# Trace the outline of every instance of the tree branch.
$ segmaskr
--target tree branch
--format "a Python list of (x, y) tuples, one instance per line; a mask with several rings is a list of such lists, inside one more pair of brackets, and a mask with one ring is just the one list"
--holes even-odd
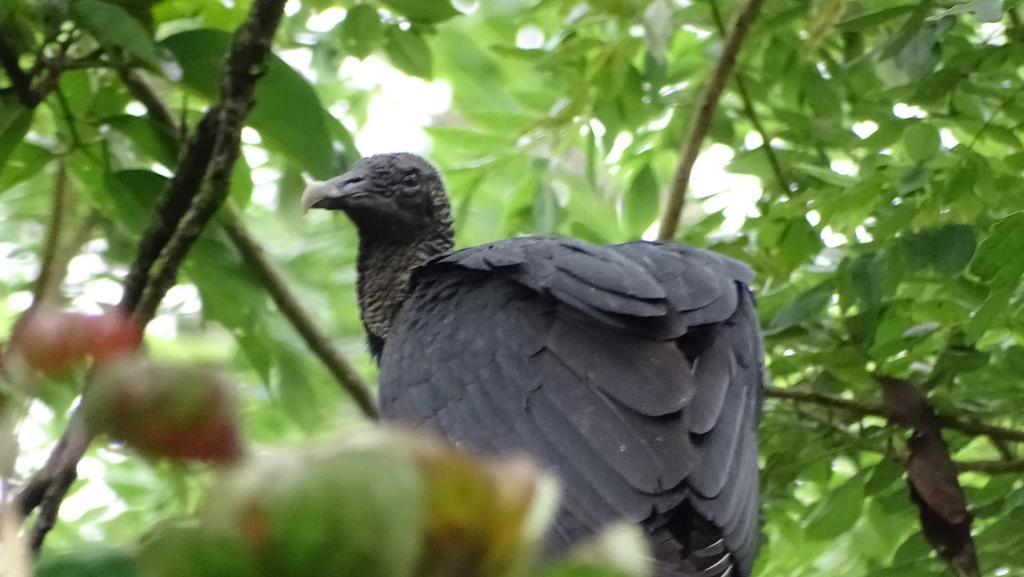
[[(882, 404), (834, 397), (813, 392), (774, 387), (766, 387), (765, 391), (766, 397), (788, 400), (840, 409), (854, 414), (861, 417), (872, 416), (887, 418), (887, 414)], [(938, 419), (943, 428), (951, 429), (967, 435), (982, 435), (1003, 441), (1024, 442), (1024, 431), (980, 423), (944, 414), (938, 414)]]
[[(737, 71), (734, 80), (736, 88), (744, 107), (744, 111), (754, 128), (762, 138), (762, 147), (780, 189), (789, 193), (789, 183), (785, 176), (780, 162), (771, 144), (772, 138), (764, 127), (753, 104), (753, 100), (748, 91), (741, 71)], [(709, 0), (712, 15), (719, 33), (724, 37), (726, 33), (725, 24), (716, 0)]]
[(710, 127), (713, 115), (746, 34), (765, 0), (747, 0), (746, 4), (742, 7), (730, 32), (726, 38), (722, 53), (709, 81), (698, 107), (697, 114), (691, 124), (689, 133), (681, 150), (680, 157), (673, 179), (672, 186), (662, 214), (658, 236), (659, 240), (671, 240), (676, 234), (692, 169), (700, 151), (702, 143)]
[[(248, 266), (252, 269), (284, 316), (288, 319), (313, 353), (320, 359), (341, 386), (349, 393), (366, 416), (372, 419), (377, 418), (377, 411), (369, 386), (303, 308), (277, 269), (268, 258), (260, 245), (247, 231), (241, 221), (241, 217), (233, 211), (222, 211), (219, 220)], [(145, 81), (127, 70), (122, 70), (123, 75), (132, 77), (127, 87), (147, 108), (154, 120), (174, 132), (178, 131), (170, 111), (159, 97)]]
[(377, 418), (377, 410), (369, 387), (351, 365), (332, 344), (330, 339), (309, 316), (289, 288), (279, 272), (256, 241), (250, 236), (235, 211), (223, 211), (219, 220), (247, 264), (256, 274), (282, 313), (293, 325), (313, 352), (321, 360), (341, 386), (350, 394), (365, 415), (372, 419)]
[(70, 184), (67, 175), (66, 163), (62, 157), (57, 160), (57, 171), (54, 182), (53, 202), (41, 259), (40, 270), (33, 289), (33, 299), (30, 308), (35, 309), (50, 298), (56, 291), (63, 276), (62, 271), (56, 270), (65, 218), (69, 209)]
[(149, 115), (153, 120), (167, 128), (175, 134), (182, 134), (185, 127), (178, 127), (170, 111), (164, 104), (159, 96), (147, 82), (140, 77), (136, 71), (125, 67), (118, 67), (116, 70), (121, 80), (136, 99), (145, 106)]
[[(284, 0), (255, 0), (246, 20), (235, 33), (227, 61), (219, 102), (208, 111), (179, 163), (179, 170), (161, 199), (154, 220), (140, 244), (140, 249), (125, 285), (121, 308), (134, 312), (144, 326), (174, 279), (177, 269), (191, 245), (226, 194), (231, 167), (238, 154), (241, 124), (252, 105), (253, 86), (265, 67), (272, 40), (283, 11)], [(29, 482), (18, 496), (19, 507), (25, 516), (39, 506), (40, 513), (33, 531), (33, 544), (36, 552), (56, 519), (59, 507), (76, 475), (77, 465), (93, 436), (84, 423), (79, 403), (67, 429), (44, 466)], [(197, 195), (208, 169), (212, 165), (211, 183)], [(159, 212), (169, 204), (173, 210), (170, 215)], [(149, 273), (155, 267), (159, 277)], [(139, 298), (148, 294), (146, 302)]]
[(193, 199), (190, 206), (153, 263), (148, 282), (142, 291), (138, 304), (132, 312), (143, 325), (150, 320), (167, 290), (174, 284), (178, 270), (192, 245), (228, 195), (231, 171), (240, 151), (240, 134), (245, 118), (252, 106), (255, 82), (265, 71), (273, 34), (282, 16), (284, 0), (262, 0), (254, 3), (248, 19), (236, 32), (226, 66), (226, 71), (221, 85), (220, 102), (210, 112), (216, 114), (217, 128), (212, 151), (212, 158), (209, 162), (210, 175), (207, 183)]

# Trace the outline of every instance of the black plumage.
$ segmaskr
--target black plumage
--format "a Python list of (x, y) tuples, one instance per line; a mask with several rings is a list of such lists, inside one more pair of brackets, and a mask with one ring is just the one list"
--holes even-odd
[(344, 210), (360, 230), (359, 302), (370, 345), (380, 364), (380, 410), (386, 418), (435, 430), (465, 450), (494, 454), (527, 451), (551, 468), (563, 481), (564, 499), (548, 544), (557, 551), (590, 535), (613, 520), (624, 519), (641, 524), (649, 534), (659, 577), (749, 575), (757, 548), (758, 510), (757, 424), (760, 417), (763, 369), (762, 349), (752, 297), (747, 287), (752, 275), (745, 265), (717, 254), (677, 244), (638, 242), (603, 247), (555, 236), (516, 238), (453, 252), (450, 207), (439, 175), (425, 160), (407, 153), (364, 158), (350, 172), (328, 182), (312, 184), (303, 196), (304, 206)]

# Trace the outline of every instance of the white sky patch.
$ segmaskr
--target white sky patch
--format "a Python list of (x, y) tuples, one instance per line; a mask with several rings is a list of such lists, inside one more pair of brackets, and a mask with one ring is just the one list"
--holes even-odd
[(960, 142), (955, 136), (949, 128), (941, 128), (939, 131), (940, 140), (943, 146), (947, 149), (954, 149)]
[(288, 0), (284, 8), (285, 15), (291, 17), (298, 13), (301, 9), (301, 2), (298, 0)]
[(201, 304), (198, 289), (193, 284), (185, 284), (183, 285), (176, 285), (167, 292), (162, 302), (163, 306), (173, 309), (182, 314), (191, 314), (198, 313), (201, 309)]
[(832, 171), (838, 174), (849, 176), (856, 176), (859, 171), (859, 166), (851, 160), (845, 159), (838, 159), (830, 162), (830, 167)]
[(141, 103), (137, 101), (131, 101), (126, 105), (125, 110), (126, 113), (132, 116), (140, 117), (146, 115), (148, 111), (145, 106)]
[(85, 253), (74, 256), (69, 263), (66, 276), (66, 282), (70, 284), (80, 284), (93, 277), (106, 271), (106, 266), (103, 260), (98, 254), (92, 253)]
[(820, 237), (827, 248), (834, 248), (848, 244), (848, 238), (844, 235), (836, 232), (829, 226), (825, 226), (822, 230)]
[(260, 144), (262, 141), (260, 133), (253, 128), (246, 126), (241, 129), (241, 140), (244, 144), (255, 145)]
[(685, 31), (693, 34), (698, 38), (696, 39), (702, 40), (710, 36), (711, 36), (711, 31), (706, 29), (696, 27), (696, 26), (685, 24), (681, 28)]
[(855, 122), (852, 126), (852, 130), (859, 138), (864, 139), (868, 138), (877, 131), (879, 127), (878, 124), (870, 120)]
[(7, 298), (7, 306), (11, 311), (22, 312), (28, 309), (31, 305), (34, 297), (30, 291), (24, 290), (26, 291), (18, 291), (10, 293)]
[(623, 154), (633, 141), (633, 137), (631, 133), (621, 132), (615, 138), (606, 158), (606, 162), (617, 165), (621, 160)]
[(273, 210), (277, 208), (279, 199), (279, 192), (277, 184), (281, 176), (278, 170), (271, 168), (256, 168), (252, 170), (253, 191), (252, 192), (251, 201), (269, 210)]
[(902, 119), (917, 118), (921, 119), (927, 117), (927, 112), (923, 109), (915, 105), (909, 105), (905, 103), (896, 103), (892, 109), (894, 115)]
[(862, 225), (860, 225), (855, 228), (855, 235), (857, 239), (860, 243), (869, 243), (873, 242), (873, 235)]
[(317, 75), (312, 66), (313, 52), (306, 48), (295, 48), (275, 51), (276, 55), (302, 75), (309, 81), (314, 84), (317, 80)]
[(757, 215), (756, 204), (762, 193), (761, 180), (753, 176), (728, 173), (726, 167), (735, 155), (732, 149), (722, 144), (716, 143), (708, 147), (698, 158), (694, 166), (690, 181), (690, 188), (695, 198), (705, 199), (702, 203), (702, 207), (706, 213), (723, 213), (724, 220), (720, 230), (726, 234), (734, 234), (739, 231), (746, 219)]
[(425, 152), (430, 148), (431, 142), (421, 127), (432, 125), (433, 117), (447, 112), (451, 105), (452, 89), (448, 82), (438, 81), (430, 82), (405, 75), (376, 56), (372, 56), (361, 61), (351, 57), (345, 58), (339, 70), (339, 77), (354, 88), (366, 90), (373, 93), (368, 107), (367, 122), (355, 136), (356, 144), (364, 155), (398, 151)]
[(744, 137), (744, 148), (751, 150), (761, 147), (764, 142), (762, 135), (758, 132), (754, 130), (748, 132)]
[(543, 32), (540, 28), (531, 24), (520, 27), (517, 32), (515, 42), (517, 48), (524, 49), (538, 49), (543, 47), (545, 39)]
[(985, 22), (980, 24), (980, 33), (986, 44), (993, 45), (997, 45), (1001, 46), (1006, 44), (1007, 39), (1006, 34), (1006, 26), (1001, 22)]
[(820, 213), (816, 210), (810, 210), (806, 213), (805, 217), (808, 223), (812, 226), (816, 226), (820, 223), (821, 219)]
[(166, 340), (174, 340), (177, 336), (177, 325), (176, 316), (169, 314), (160, 314), (151, 320), (146, 327), (145, 332)]
[(247, 145), (242, 145), (242, 152), (246, 162), (251, 168), (255, 168), (264, 164), (269, 158), (269, 156), (265, 149), (257, 146)]
[(311, 16), (307, 19), (306, 28), (311, 31), (323, 33), (331, 30), (341, 22), (345, 18), (347, 11), (341, 8), (335, 7), (330, 7), (320, 12)]

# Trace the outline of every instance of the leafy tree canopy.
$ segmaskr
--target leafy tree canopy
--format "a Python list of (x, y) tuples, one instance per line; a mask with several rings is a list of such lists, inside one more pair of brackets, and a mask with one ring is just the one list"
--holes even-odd
[[(973, 574), (972, 547), (985, 575), (1024, 575), (1024, 289), (1024, 8), (1019, 0), (773, 0), (760, 7), (736, 0), (275, 1), (271, 0), (3, 0), (0, 13), (0, 327), (8, 334), (24, 311), (45, 302), (91, 314), (120, 305), (143, 323), (148, 356), (167, 362), (214, 363), (233, 381), (243, 434), (256, 448), (292, 446), (363, 421), (370, 404), (350, 394), (375, 380), (354, 301), (355, 233), (347, 223), (319, 214), (303, 218), (297, 201), (307, 180), (335, 176), (363, 153), (381, 152), (384, 145), (422, 150), (442, 168), (457, 211), (458, 244), (465, 246), (522, 234), (565, 234), (602, 244), (657, 236), (664, 206), (682, 199), (682, 223), (668, 237), (735, 256), (754, 266), (770, 376), (762, 433), (764, 541), (757, 571), (760, 575), (819, 576)], [(210, 479), (206, 468), (149, 460), (102, 437), (85, 454), (44, 551), (51, 575), (130, 574), (117, 556), (62, 564), (60, 553), (100, 545), (129, 546), (162, 522), (194, 511)], [(88, 377), (80, 365), (40, 379), (7, 357), (4, 367), (3, 471), (8, 480), (22, 484), (41, 468), (58, 438), (75, 438), (79, 419), (70, 410)], [(702, 152), (688, 182), (677, 178), (686, 147)], [(736, 30), (738, 57), (729, 71), (730, 31)], [(78, 351), (99, 361), (107, 349), (94, 345)], [(576, 575), (568, 565), (549, 574)]]

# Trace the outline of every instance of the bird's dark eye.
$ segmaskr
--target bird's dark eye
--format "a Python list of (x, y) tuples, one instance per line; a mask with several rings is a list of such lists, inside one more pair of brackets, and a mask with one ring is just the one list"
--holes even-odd
[(419, 175), (415, 172), (410, 172), (405, 174), (403, 178), (402, 183), (407, 186), (414, 186), (418, 185), (420, 180)]

